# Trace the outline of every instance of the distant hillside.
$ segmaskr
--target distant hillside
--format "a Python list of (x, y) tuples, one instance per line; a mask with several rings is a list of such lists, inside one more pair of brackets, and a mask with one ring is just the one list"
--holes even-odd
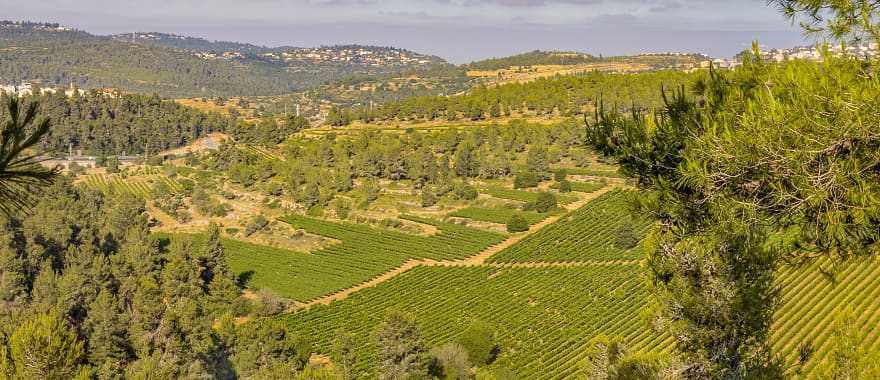
[(518, 66), (553, 65), (576, 65), (596, 62), (598, 59), (592, 55), (574, 52), (543, 51), (537, 50), (530, 52), (506, 57), (494, 58), (478, 61), (465, 65), (469, 70), (498, 70)]
[(212, 41), (202, 38), (193, 37), (157, 32), (153, 32), (145, 33), (141, 32), (120, 34), (109, 36), (112, 38), (119, 41), (171, 48), (196, 52), (236, 52), (244, 54), (260, 54), (272, 51), (273, 49), (252, 44), (224, 41)]
[(24, 23), (0, 21), (0, 83), (16, 83), (24, 81), (39, 81), (45, 86), (66, 86), (72, 83), (84, 88), (112, 87), (130, 92), (155, 93), (168, 97), (203, 97), (249, 95), (277, 95), (307, 89), (328, 81), (354, 75), (373, 75), (445, 62), (441, 59), (394, 48), (351, 46), (308, 48), (270, 48), (231, 42), (214, 42), (196, 38), (157, 33), (139, 33), (111, 36), (99, 36), (53, 24)]

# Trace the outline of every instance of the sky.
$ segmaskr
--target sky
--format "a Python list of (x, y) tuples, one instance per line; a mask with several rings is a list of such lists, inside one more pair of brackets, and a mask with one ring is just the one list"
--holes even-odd
[(290, 46), (305, 47), (351, 43), (398, 47), (440, 56), (455, 63), (509, 55), (538, 49), (577, 51), (599, 55), (615, 55), (672, 51), (705, 53), (715, 57), (729, 57), (747, 48), (756, 40), (768, 47), (787, 47), (812, 43), (804, 39), (801, 31), (764, 0), (200, 0), (0, 0), (0, 19), (55, 22), (97, 34), (110, 34), (130, 32), (162, 32), (271, 46)]

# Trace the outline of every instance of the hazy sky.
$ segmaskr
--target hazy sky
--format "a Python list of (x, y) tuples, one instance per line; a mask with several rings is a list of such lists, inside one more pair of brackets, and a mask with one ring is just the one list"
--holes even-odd
[(715, 56), (731, 56), (749, 46), (756, 39), (767, 46), (782, 47), (805, 43), (800, 31), (763, 0), (201, 0), (0, 0), (0, 19), (56, 22), (99, 34), (139, 31), (158, 31), (191, 35), (216, 40), (227, 40), (269, 45), (311, 46), (350, 43), (401, 47), (438, 55), (456, 63), (538, 49), (576, 50), (589, 53), (609, 55), (659, 51), (703, 52)]

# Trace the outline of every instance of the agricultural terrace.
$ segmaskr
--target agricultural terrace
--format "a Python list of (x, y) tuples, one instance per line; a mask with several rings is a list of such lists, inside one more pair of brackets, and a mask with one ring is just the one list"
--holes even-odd
[(486, 322), (496, 330), (502, 350), (495, 365), (511, 369), (522, 379), (560, 379), (582, 374), (587, 358), (583, 345), (592, 337), (601, 333), (621, 335), (635, 349), (658, 350), (671, 348), (670, 340), (652, 333), (642, 323), (632, 323), (646, 303), (647, 291), (638, 274), (642, 271), (638, 265), (611, 265), (598, 267), (528, 269), (495, 268), (487, 266), (471, 267), (419, 267), (376, 287), (357, 293), (346, 299), (327, 306), (318, 306), (283, 317), (293, 330), (316, 340), (319, 352), (330, 353), (334, 332), (341, 329), (354, 335), (359, 370), (373, 378), (377, 359), (373, 339), (375, 330), (389, 310), (399, 310), (415, 316), (427, 341), (433, 346), (453, 341), (474, 321)]
[(523, 239), (520, 243), (507, 248), (491, 258), (491, 262), (575, 262), (592, 261), (637, 260), (643, 257), (637, 245), (649, 227), (649, 221), (633, 219), (627, 208), (626, 199), (626, 191), (615, 190), (601, 196), (580, 209), (570, 213), (557, 222)]
[(504, 239), (505, 235), (437, 221), (410, 216), (401, 217), (411, 221), (432, 225), (440, 231), (434, 236), (422, 236), (350, 223), (339, 223), (299, 216), (290, 215), (280, 219), (309, 233), (337, 240), (338, 244), (307, 254), (287, 251), (238, 242), (229, 246), (229, 254), (236, 270), (253, 270), (254, 285), (268, 287), (282, 295), (303, 302), (367, 281), (412, 259), (449, 260), (461, 259), (474, 255)]
[[(436, 346), (453, 341), (474, 321), (486, 323), (495, 328), (501, 353), (493, 365), (510, 369), (522, 379), (562, 379), (587, 375), (587, 342), (601, 334), (622, 337), (630, 352), (663, 354), (672, 351), (674, 341), (651, 330), (642, 312), (647, 305), (648, 298), (643, 269), (637, 264), (588, 264), (565, 267), (528, 268), (487, 265), (472, 267), (419, 267), (374, 288), (365, 290), (328, 306), (318, 306), (283, 317), (294, 329), (315, 339), (319, 352), (330, 353), (334, 332), (340, 329), (354, 335), (359, 370), (372, 375), (376, 365), (374, 332), (389, 310), (399, 310), (415, 316), (427, 341)], [(783, 290), (783, 303), (774, 322), (772, 340), (774, 352), (784, 358), (789, 368), (796, 368), (801, 341), (811, 342), (815, 352), (803, 367), (802, 378), (818, 379), (817, 366), (828, 357), (837, 310), (850, 308), (855, 318), (855, 335), (861, 338), (861, 349), (870, 352), (880, 350), (880, 315), (876, 311), (880, 305), (880, 283), (871, 280), (880, 276), (880, 259), (849, 263), (839, 268), (836, 282), (823, 276), (818, 267), (830, 265), (829, 261), (821, 260), (803, 268), (788, 268), (780, 271), (778, 281)]]
[(93, 174), (87, 174), (81, 177), (81, 181), (86, 187), (106, 193), (113, 191), (132, 194), (144, 199), (148, 198), (155, 183), (161, 182), (166, 184), (171, 189), (176, 191), (180, 190), (180, 185), (175, 181), (162, 173), (160, 168), (151, 166), (145, 166), (136, 169), (130, 172), (126, 171), (122, 173), (112, 174), (97, 173)]
[(560, 211), (558, 211), (547, 213), (540, 213), (533, 211), (523, 211), (512, 208), (495, 208), (473, 207), (468, 207), (448, 214), (448, 216), (500, 224), (505, 224), (515, 215), (521, 215), (531, 226), (539, 223), (548, 217)]
[[(532, 203), (537, 201), (540, 195), (539, 192), (506, 188), (498, 187), (489, 187), (482, 190), (482, 192), (496, 198), (518, 201), (528, 203)], [(575, 195), (554, 193), (560, 206), (576, 202), (579, 198)]]

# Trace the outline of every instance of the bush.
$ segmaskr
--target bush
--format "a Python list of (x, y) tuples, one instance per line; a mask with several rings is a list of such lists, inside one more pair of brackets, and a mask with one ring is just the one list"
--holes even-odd
[(471, 378), (470, 373), (471, 363), (469, 359), (468, 352), (462, 345), (455, 343), (447, 343), (441, 347), (431, 350), (432, 362), (429, 368), (429, 373), (437, 378), (450, 379), (467, 379)]
[(458, 339), (458, 343), (467, 351), (469, 357), (475, 365), (480, 366), (491, 363), (497, 355), (498, 347), (495, 338), (494, 332), (487, 324), (476, 322), (469, 327)]
[(565, 181), (567, 177), (567, 173), (566, 169), (558, 169), (554, 174), (554, 179), (555, 181), (560, 182)]
[(347, 200), (341, 199), (336, 200), (334, 210), (338, 219), (348, 219), (349, 215), (350, 215), (351, 207), (350, 203)]
[(264, 229), (268, 225), (268, 221), (266, 217), (262, 215), (257, 215), (250, 221), (246, 227), (244, 234), (249, 237), (255, 233)]
[(547, 192), (543, 192), (539, 194), (538, 198), (535, 203), (535, 211), (542, 213), (548, 212), (556, 208), (558, 203), (555, 195), (551, 193)]
[(621, 226), (618, 229), (615, 233), (615, 237), (614, 246), (619, 249), (624, 250), (628, 250), (633, 248), (637, 246), (639, 241), (634, 228), (631, 223), (626, 223)]
[(528, 231), (530, 226), (527, 220), (519, 214), (514, 214), (510, 219), (507, 224), (507, 231), (512, 233)]
[(568, 193), (572, 192), (572, 187), (571, 183), (567, 180), (563, 180), (558, 183), (558, 189), (560, 193)]
[(287, 301), (269, 289), (259, 289), (256, 294), (256, 304), (254, 310), (257, 315), (263, 317), (271, 316), (279, 314), (285, 311), (288, 305)]
[(313, 206), (308, 209), (307, 214), (308, 216), (313, 217), (323, 217), (324, 215), (324, 207), (318, 204)]
[(421, 203), (422, 207), (430, 207), (435, 205), (438, 201), (437, 197), (431, 189), (426, 188), (421, 191)]
[(460, 186), (456, 186), (454, 190), (454, 198), (460, 200), (475, 200), (478, 196), (478, 192), (476, 188), (472, 186), (465, 184), (461, 184)]
[(514, 181), (514, 188), (517, 189), (530, 188), (537, 187), (540, 182), (539, 176), (533, 173), (520, 173), (515, 176)]

